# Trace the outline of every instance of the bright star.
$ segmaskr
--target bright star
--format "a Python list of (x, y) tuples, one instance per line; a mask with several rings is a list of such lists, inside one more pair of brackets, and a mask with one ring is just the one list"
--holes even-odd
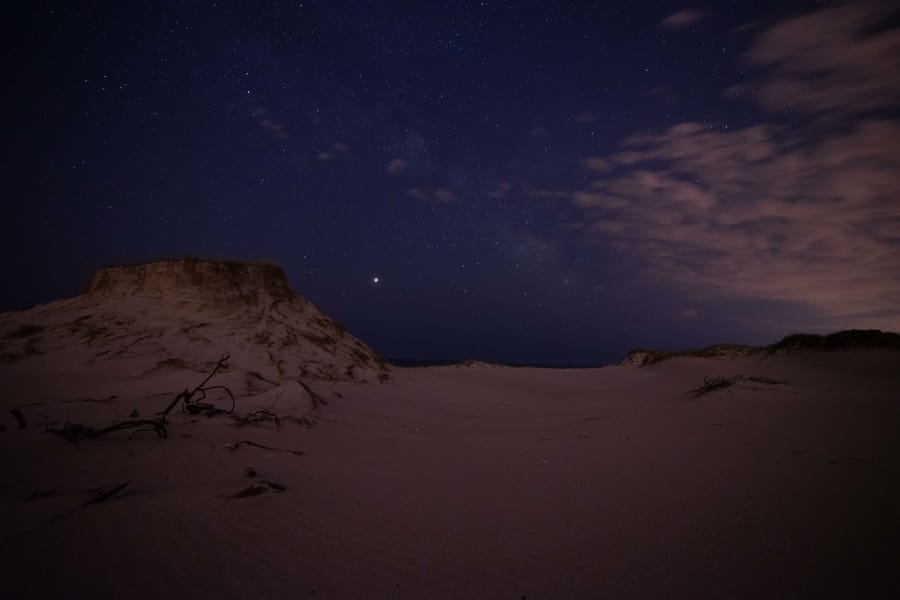
[(373, 277), (372, 281), (376, 284), (379, 283), (379, 277), (375, 276), (377, 277)]

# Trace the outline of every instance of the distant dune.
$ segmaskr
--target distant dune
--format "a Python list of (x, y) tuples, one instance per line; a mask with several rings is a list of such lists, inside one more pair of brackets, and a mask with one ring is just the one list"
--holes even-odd
[(875, 330), (846, 330), (823, 336), (815, 334), (793, 334), (767, 346), (753, 346), (730, 344), (720, 344), (708, 346), (703, 348), (672, 351), (641, 349), (630, 350), (620, 363), (629, 365), (643, 366), (678, 357), (730, 358), (760, 354), (767, 354), (793, 352), (804, 350), (821, 350), (825, 351), (855, 348), (884, 349), (900, 349), (900, 334)]

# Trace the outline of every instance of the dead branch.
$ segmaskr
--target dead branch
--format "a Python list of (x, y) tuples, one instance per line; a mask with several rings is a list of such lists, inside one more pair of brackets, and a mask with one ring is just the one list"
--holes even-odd
[(266, 450), (278, 452), (288, 453), (300, 456), (304, 455), (302, 451), (282, 449), (268, 446), (254, 442), (250, 440), (243, 440), (226, 444), (226, 448), (233, 452), (244, 446), (251, 446)]
[(286, 416), (281, 418), (284, 420), (292, 421), (300, 425), (302, 425), (310, 429), (314, 428), (317, 424), (317, 421), (313, 418), (307, 416), (301, 417)]
[(241, 427), (254, 424), (268, 422), (275, 422), (276, 429), (280, 429), (281, 421), (290, 421), (307, 428), (311, 429), (317, 425), (317, 421), (313, 418), (308, 416), (300, 417), (296, 417), (291, 415), (283, 416), (268, 410), (258, 410), (243, 416), (239, 415), (230, 415), (233, 422), (228, 425), (235, 427)]
[(189, 402), (190, 398), (192, 397), (192, 393), (186, 388), (183, 392), (177, 395), (169, 405), (159, 414), (163, 415), (167, 415), (174, 407), (178, 402), (178, 401), (183, 399), (185, 403)]
[(298, 384), (302, 386), (312, 400), (314, 409), (318, 408), (320, 404), (325, 405), (329, 404), (324, 400), (324, 398), (315, 392), (306, 384), (302, 381), (298, 379)]
[(232, 402), (230, 410), (226, 411), (229, 413), (233, 413), (235, 406), (235, 397), (229, 388), (225, 386), (210, 386), (202, 389), (203, 393), (208, 390), (219, 389), (225, 390), (231, 399)]
[[(192, 391), (187, 388), (176, 396), (172, 401), (160, 414), (163, 416), (168, 415), (178, 402), (182, 400), (182, 410), (194, 414), (201, 412), (207, 411), (211, 404), (201, 402), (206, 398), (206, 391), (213, 389), (224, 389), (228, 394), (232, 401), (232, 405), (230, 411), (223, 411), (220, 409), (215, 409), (224, 412), (233, 413), (235, 405), (235, 398), (230, 389), (225, 386), (205, 386), (219, 370), (227, 367), (227, 362), (230, 358), (230, 354), (225, 353), (218, 361), (216, 365), (208, 376), (197, 386)], [(198, 409), (191, 410), (190, 406), (195, 403), (205, 405)], [(200, 393), (200, 397), (195, 401), (194, 396)]]
[(220, 414), (224, 414), (229, 412), (223, 409), (220, 409), (212, 404), (204, 402), (194, 401), (184, 406), (182, 409), (192, 415), (204, 414), (210, 417)]
[(154, 419), (142, 419), (119, 422), (99, 430), (79, 423), (72, 423), (67, 419), (62, 428), (55, 428), (45, 425), (45, 432), (58, 434), (70, 442), (75, 442), (81, 439), (94, 439), (112, 432), (135, 428), (132, 437), (141, 431), (155, 431), (162, 440), (168, 438), (165, 418), (161, 417)]
[(281, 417), (275, 413), (268, 410), (257, 410), (243, 416), (237, 415), (231, 415), (233, 422), (228, 424), (234, 427), (239, 427), (264, 422), (275, 422), (276, 429), (280, 429)]
[(166, 427), (166, 422), (164, 418), (158, 418), (156, 419), (140, 419), (120, 422), (109, 426), (93, 433), (90, 439), (94, 439), (111, 432), (134, 428), (136, 429), (133, 435), (140, 431), (155, 431), (160, 439), (167, 439), (168, 435)]
[(45, 431), (48, 433), (54, 433), (63, 437), (69, 442), (73, 442), (77, 441), (81, 438), (86, 438), (90, 439), (94, 433), (94, 429), (77, 423), (71, 423), (68, 418), (61, 429), (50, 427), (49, 422), (45, 422)]

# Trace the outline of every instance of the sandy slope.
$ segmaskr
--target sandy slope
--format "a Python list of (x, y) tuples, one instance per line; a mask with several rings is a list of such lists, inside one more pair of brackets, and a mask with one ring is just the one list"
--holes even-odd
[(74, 375), (91, 377), (98, 372), (142, 376), (186, 368), (207, 372), (225, 351), (231, 355), (230, 365), (256, 378), (246, 383), (251, 388), (261, 380), (279, 383), (302, 379), (377, 381), (388, 376), (387, 367), (372, 349), (291, 289), (282, 270), (274, 265), (185, 260), (173, 260), (137, 265), (103, 268), (95, 274), (86, 292), (76, 297), (51, 302), (21, 311), (0, 313), (0, 367), (11, 365), (16, 369), (47, 369), (43, 362), (49, 362), (56, 372), (64, 366)]
[[(279, 428), (232, 428), (224, 417), (209, 418), (175, 414), (167, 441), (143, 432), (130, 441), (126, 433), (72, 445), (34, 426), (18, 431), (7, 408), (28, 403), (27, 376), (9, 380), (2, 402), (0, 513), (3, 595), (14, 597), (175, 597), (464, 598), (856, 597), (876, 589), (900, 591), (894, 556), (900, 555), (900, 352), (859, 351), (738, 359), (676, 359), (645, 368), (624, 367), (571, 371), (487, 367), (398, 369), (389, 384), (330, 383), (318, 390), (330, 400), (314, 430), (286, 422)], [(144, 389), (106, 403), (50, 401), (21, 409), (35, 425), (38, 414), (96, 422), (122, 416), (135, 404), (150, 413), (161, 401)], [(741, 374), (783, 379), (788, 385), (733, 387), (695, 398), (685, 395), (707, 376)], [(84, 490), (127, 480), (132, 484), (113, 499), (49, 520), (91, 498)], [(227, 498), (260, 478), (280, 483), (288, 489), (240, 499)], [(224, 444), (242, 439), (304, 452), (303, 456), (245, 447), (230, 453)], [(47, 497), (26, 501), (35, 492), (52, 491)], [(254, 480), (244, 476), (247, 466), (259, 472)]]

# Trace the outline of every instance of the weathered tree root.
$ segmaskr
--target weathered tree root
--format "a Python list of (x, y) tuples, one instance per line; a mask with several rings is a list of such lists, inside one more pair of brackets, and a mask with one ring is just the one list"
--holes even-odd
[(153, 419), (142, 419), (119, 422), (101, 429), (97, 429), (77, 423), (65, 422), (62, 428), (52, 428), (47, 424), (46, 432), (60, 435), (70, 442), (75, 442), (81, 439), (88, 439), (92, 440), (112, 432), (129, 429), (134, 429), (133, 436), (142, 431), (155, 431), (160, 439), (168, 439), (165, 417), (161, 417)]
[[(182, 400), (182, 410), (194, 414), (205, 412), (208, 414), (218, 414), (215, 412), (210, 413), (210, 408), (220, 412), (233, 413), (235, 406), (235, 398), (230, 389), (225, 386), (205, 386), (219, 370), (227, 367), (227, 362), (230, 358), (230, 354), (225, 354), (220, 358), (210, 374), (197, 386), (192, 390), (186, 389), (177, 395), (167, 407), (159, 414), (163, 416), (168, 415), (178, 402)], [(227, 411), (219, 409), (208, 403), (201, 402), (206, 398), (206, 390), (221, 389), (226, 391), (232, 401), (231, 408)], [(195, 400), (194, 396), (200, 393), (200, 397)]]
[(312, 400), (313, 408), (317, 409), (321, 403), (321, 405), (325, 405), (329, 404), (324, 400), (324, 398), (312, 390), (307, 384), (302, 381), (298, 379), (297, 382), (299, 385), (303, 387)]
[(281, 417), (277, 414), (267, 410), (259, 410), (248, 413), (244, 416), (238, 415), (231, 415), (232, 422), (228, 425), (235, 427), (239, 427), (267, 422), (275, 422), (276, 429), (280, 429)]
[(316, 420), (308, 416), (301, 417), (287, 416), (282, 416), (268, 410), (259, 410), (247, 414), (243, 416), (239, 415), (230, 415), (233, 422), (228, 425), (235, 427), (240, 427), (262, 423), (274, 422), (276, 429), (280, 429), (281, 421), (289, 421), (305, 427), (311, 429), (317, 424)]
[(257, 443), (250, 440), (242, 440), (240, 441), (230, 443), (225, 446), (228, 450), (234, 452), (244, 446), (251, 446), (270, 451), (294, 454), (301, 457), (304, 453), (298, 450), (291, 450), (272, 447)]
[(284, 420), (291, 421), (304, 426), (308, 429), (312, 429), (316, 426), (318, 422), (313, 418), (308, 416), (300, 417), (286, 416), (281, 418)]

